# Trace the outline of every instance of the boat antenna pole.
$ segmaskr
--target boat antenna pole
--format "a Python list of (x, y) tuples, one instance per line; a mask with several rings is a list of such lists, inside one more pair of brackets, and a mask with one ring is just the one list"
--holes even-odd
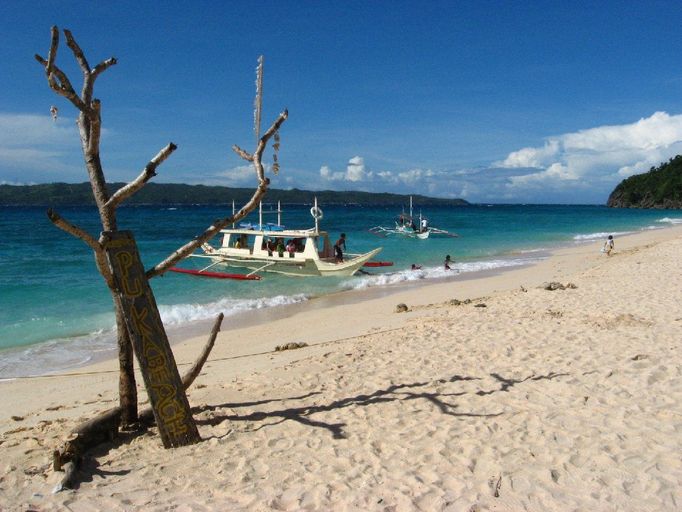
[[(233, 198), (232, 203), (232, 215), (234, 218), (235, 214), (235, 201)], [(232, 226), (233, 230), (235, 228), (235, 224), (233, 221)]]
[(259, 230), (263, 230), (262, 210), (262, 202), (263, 201), (259, 202)]
[(277, 225), (279, 226), (283, 225), (281, 223), (281, 201), (278, 200), (278, 208), (277, 212), (278, 214), (277, 221)]
[(413, 213), (413, 209), (412, 196), (410, 196), (410, 219), (412, 219)]
[[(317, 235), (319, 232), (319, 220), (317, 214), (315, 217), (314, 215), (315, 223), (315, 231)], [(318, 211), (317, 197), (315, 195), (314, 202), (314, 211)]]

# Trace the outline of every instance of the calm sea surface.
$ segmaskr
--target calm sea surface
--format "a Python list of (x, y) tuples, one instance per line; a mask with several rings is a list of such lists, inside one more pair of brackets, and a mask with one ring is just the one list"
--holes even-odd
[[(322, 206), (325, 215), (320, 228), (329, 232), (333, 242), (341, 232), (347, 233), (347, 252), (358, 253), (380, 246), (384, 248), (378, 259), (395, 262), (393, 267), (366, 269), (373, 274), (341, 278), (294, 278), (265, 273), (262, 281), (214, 280), (170, 273), (151, 281), (166, 327), (171, 328), (215, 317), (219, 311), (232, 316), (258, 308), (275, 307), (342, 290), (384, 286), (410, 280), (443, 278), (448, 275), (441, 267), (446, 254), (452, 255), (460, 272), (517, 266), (542, 257), (546, 249), (569, 244), (591, 244), (597, 252), (608, 233), (617, 236), (641, 230), (663, 228), (682, 221), (682, 211), (611, 209), (599, 206), (483, 205), (457, 207), (425, 207), (422, 212), (433, 226), (459, 234), (459, 238), (431, 238), (425, 241), (372, 235), (367, 229), (379, 225), (390, 227), (402, 207)], [(111, 297), (96, 269), (91, 251), (82, 243), (52, 226), (43, 208), (0, 208), (0, 378), (37, 374), (79, 366), (104, 352), (115, 350), (114, 321)], [(146, 267), (157, 263), (185, 242), (202, 232), (214, 219), (229, 215), (232, 207), (198, 206), (158, 207), (125, 207), (119, 210), (119, 228), (133, 230)], [(67, 220), (99, 235), (99, 222), (95, 208), (75, 207), (58, 209)], [(313, 225), (308, 206), (283, 206), (282, 223), (291, 228), (307, 228)], [(206, 260), (189, 260), (181, 265), (198, 268)], [(423, 266), (419, 273), (408, 270), (412, 262)], [(276, 222), (271, 215), (263, 220)]]

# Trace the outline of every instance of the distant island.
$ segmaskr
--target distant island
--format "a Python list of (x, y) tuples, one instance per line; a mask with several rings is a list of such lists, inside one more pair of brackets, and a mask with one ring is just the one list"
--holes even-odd
[[(233, 188), (221, 186), (149, 183), (124, 204), (131, 205), (196, 205), (231, 204), (233, 200), (239, 205), (245, 203), (253, 194), (253, 188)], [(94, 205), (90, 182), (76, 184), (56, 183), (29, 185), (0, 185), (0, 206), (71, 206)], [(363, 205), (406, 205), (409, 201), (409, 195), (386, 193), (374, 193), (351, 191), (308, 191), (296, 189), (287, 190), (269, 189), (266, 196), (267, 203), (280, 201), (286, 204), (312, 204), (315, 196), (322, 205), (352, 204)], [(412, 195), (414, 203), (420, 206), (454, 206), (469, 205), (467, 201), (460, 199), (433, 198), (420, 195)], [(108, 185), (111, 194), (125, 183), (112, 183)]]
[(607, 206), (611, 207), (634, 208), (682, 209), (682, 155), (677, 155), (666, 163), (662, 163), (659, 167), (653, 167), (646, 173), (632, 176), (624, 180), (613, 190), (608, 199)]

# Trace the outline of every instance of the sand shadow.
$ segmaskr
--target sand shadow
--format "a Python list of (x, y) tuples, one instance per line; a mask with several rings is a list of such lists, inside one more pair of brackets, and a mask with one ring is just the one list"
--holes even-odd
[[(264, 423), (253, 430), (257, 430), (289, 420), (298, 422), (304, 425), (328, 430), (334, 439), (343, 439), (347, 437), (344, 431), (345, 423), (333, 423), (311, 418), (316, 414), (347, 408), (352, 406), (361, 407), (398, 401), (417, 400), (426, 400), (438, 408), (442, 414), (458, 417), (496, 417), (503, 413), (491, 413), (483, 414), (468, 412), (458, 412), (458, 405), (445, 401), (449, 398), (465, 395), (467, 392), (446, 393), (419, 391), (419, 388), (431, 386), (435, 383), (451, 383), (462, 381), (481, 380), (476, 377), (455, 375), (449, 378), (433, 381), (396, 384), (369, 394), (361, 394), (356, 396), (340, 399), (323, 405), (307, 405), (267, 411), (257, 411), (242, 415), (238, 414), (225, 414), (206, 419), (196, 419), (197, 425), (217, 425), (225, 421), (243, 421), (262, 422), (272, 419), (277, 421)], [(254, 402), (243, 403), (239, 402), (208, 406), (193, 409), (197, 413), (209, 410), (214, 411), (225, 408), (236, 409), (252, 406)], [(320, 394), (316, 392), (308, 395)]]

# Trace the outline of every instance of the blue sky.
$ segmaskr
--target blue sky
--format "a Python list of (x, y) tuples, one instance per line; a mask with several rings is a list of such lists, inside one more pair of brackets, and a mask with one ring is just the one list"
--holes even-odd
[[(0, 4), (2, 90), (0, 94), (0, 183), (86, 182), (75, 119), (75, 109), (51, 91), (33, 54), (47, 55), (51, 25), (70, 29), (92, 65), (114, 55), (119, 62), (98, 78), (95, 94), (103, 103), (102, 158), (108, 181), (134, 180), (149, 159), (171, 140), (180, 147), (160, 169), (156, 181), (253, 186), (254, 174), (230, 148), (234, 144), (253, 150), (253, 102), (256, 59), (265, 55), (264, 126), (268, 126), (285, 106), (291, 115), (281, 130), (280, 174), (272, 177), (274, 188), (290, 188), (381, 191), (464, 198), (473, 202), (520, 203), (604, 203), (617, 182), (682, 152), (682, 5), (679, 1), (603, 2), (544, 1), (408, 2), (403, 1), (119, 2), (25, 2), (6, 0)], [(57, 62), (76, 85), (82, 80), (69, 49), (62, 43)], [(49, 117), (50, 105), (60, 108), (56, 123)]]

